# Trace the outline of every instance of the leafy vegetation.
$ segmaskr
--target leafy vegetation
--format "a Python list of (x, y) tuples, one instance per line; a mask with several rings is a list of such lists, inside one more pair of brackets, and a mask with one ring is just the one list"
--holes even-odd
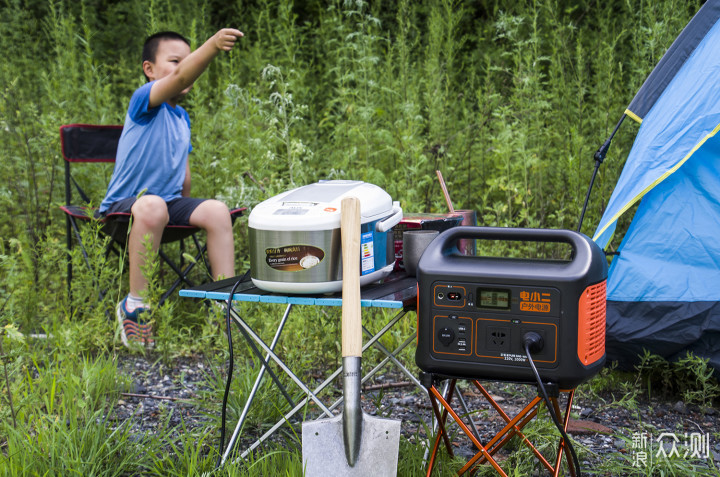
[[(77, 247), (70, 256), (75, 269), (71, 294), (67, 294), (65, 224), (57, 205), (65, 203), (58, 126), (69, 123), (121, 124), (131, 92), (143, 82), (139, 57), (143, 38), (153, 32), (169, 29), (184, 33), (195, 48), (222, 26), (237, 26), (247, 35), (236, 49), (217, 58), (184, 101), (193, 121), (193, 195), (222, 198), (231, 206), (251, 206), (288, 188), (326, 178), (362, 179), (385, 188), (409, 212), (441, 212), (447, 210), (434, 173), (442, 169), (456, 208), (477, 210), (480, 224), (575, 229), (593, 166), (592, 153), (607, 137), (637, 88), (702, 2), (698, 0), (529, 0), (522, 2), (491, 0), (366, 1), (362, 0), (221, 2), (217, 1), (2, 0), (0, 8), (0, 144), (0, 277), (0, 378), (0, 474), (187, 475), (213, 470), (217, 423), (166, 437), (132, 437), (127, 426), (111, 427), (103, 421), (128, 383), (114, 362), (124, 352), (109, 316), (127, 286), (125, 258), (103, 255), (105, 239), (94, 226), (82, 230), (94, 272), (88, 270)], [(203, 354), (222, 370), (226, 359), (219, 318), (192, 300), (171, 300), (154, 312), (159, 336), (157, 358), (166, 362), (183, 355)], [(293, 328), (292, 360), (305, 368), (337, 359), (337, 317), (318, 310), (303, 310), (303, 318), (319, 326)], [(626, 125), (616, 139), (597, 181), (582, 231), (592, 234), (633, 140), (634, 125)], [(232, 475), (299, 475), (298, 453), (282, 447), (250, 462), (231, 466)], [(718, 395), (704, 368), (698, 374), (698, 384), (683, 380), (677, 391), (693, 402), (708, 406)], [(93, 165), (77, 172), (95, 200), (101, 200), (112, 169)], [(401, 476), (418, 474), (424, 450), (419, 440), (402, 442)], [(248, 268), (246, 225), (236, 224), (237, 269)], [(219, 406), (223, 377), (210, 375), (208, 398)], [(235, 383), (235, 413), (251, 383)], [(169, 279), (160, 266), (152, 272), (153, 291)], [(237, 349), (237, 360), (251, 360), (249, 350)], [(262, 412), (274, 416), (277, 411), (269, 400)], [(656, 380), (639, 385), (653, 393)]]

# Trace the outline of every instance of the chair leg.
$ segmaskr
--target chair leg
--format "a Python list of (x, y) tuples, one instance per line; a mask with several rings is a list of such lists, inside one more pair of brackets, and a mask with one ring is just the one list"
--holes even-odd
[[(82, 241), (82, 237), (77, 223), (75, 219), (68, 215), (66, 219), (67, 259), (67, 272), (69, 309), (71, 315), (75, 312), (72, 303), (72, 290), (73, 268), (72, 263), (73, 233), (81, 249), (84, 261), (89, 271), (92, 278), (93, 286), (99, 290), (99, 284), (95, 277), (88, 253)], [(111, 252), (119, 253), (113, 247), (112, 240), (107, 246), (104, 255), (107, 260)], [(107, 293), (107, 289), (98, 291), (98, 301), (102, 301)]]
[[(201, 251), (199, 254), (203, 260), (203, 262), (210, 277), (213, 277), (211, 266), (207, 258), (206, 254), (207, 246), (205, 245), (201, 245), (197, 237), (197, 234), (192, 234), (192, 238), (196, 247), (196, 250)], [(228, 278), (230, 277), (225, 277)]]
[[(561, 473), (563, 456), (567, 460), (569, 474), (573, 477), (577, 475), (577, 471), (567, 451), (567, 445), (562, 438), (558, 443), (557, 452), (554, 457), (554, 465), (548, 461), (522, 431), (525, 426), (536, 417), (539, 405), (544, 404), (542, 397), (536, 396), (519, 412), (511, 418), (477, 380), (473, 380), (474, 385), (483, 395), (486, 400), (498, 413), (506, 423), (502, 429), (496, 432), (493, 438), (486, 444), (482, 444), (453, 408), (451, 404), (452, 398), (452, 389), (444, 396), (432, 385), (426, 385), (429, 393), (434, 415), (439, 423), (431, 458), (427, 470), (427, 476), (431, 475), (441, 438), (447, 439), (446, 420), (448, 413), (460, 428), (465, 436), (471, 441), (478, 451), (457, 473), (462, 476), (467, 472), (475, 473), (480, 465), (489, 463), (500, 476), (507, 476), (492, 456), (514, 436), (519, 436), (522, 442), (535, 456), (540, 464), (555, 477)], [(565, 390), (568, 396), (563, 416), (558, 402), (559, 396), (554, 396), (550, 398), (551, 405), (558, 416), (562, 418), (563, 429), (567, 430), (575, 390)]]
[[(197, 252), (192, 262), (183, 267), (182, 263), (179, 268), (161, 249), (158, 253), (163, 260), (176, 274), (178, 278), (173, 283), (170, 287), (161, 297), (159, 303), (161, 305), (165, 302), (170, 295), (175, 292), (180, 285), (184, 283), (191, 287), (195, 285), (193, 281), (187, 278), (189, 274), (198, 262), (202, 262), (205, 266), (208, 272), (210, 277), (212, 277), (212, 271), (206, 256), (207, 245), (202, 245), (199, 241), (196, 234), (192, 234), (192, 238), (196, 248)], [(182, 252), (184, 248), (184, 241), (181, 241), (181, 260), (184, 255)]]
[(191, 287), (195, 286), (194, 282), (187, 278), (188, 275), (195, 265), (201, 254), (204, 254), (205, 248), (204, 246), (202, 250), (195, 258), (195, 262), (188, 264), (183, 271), (161, 250), (157, 251), (159, 255), (168, 266), (175, 272), (178, 277), (167, 291), (160, 297), (159, 305), (162, 305), (173, 292), (183, 283), (184, 283)]
[[(452, 390), (448, 394), (447, 399), (441, 395), (434, 386), (429, 389), (429, 391), (444, 409), (451, 416), (457, 425), (479, 451), (476, 455), (476, 458), (484, 457), (487, 462), (495, 469), (497, 473), (503, 477), (508, 477), (489, 452), (487, 447), (482, 444), (475, 436), (473, 431), (470, 430), (459, 415), (455, 411), (450, 404), (452, 397)], [(469, 470), (470, 466), (467, 465), (457, 473), (461, 475)], [(443, 432), (443, 428), (439, 428), (439, 432)], [(447, 434), (446, 429), (443, 434)]]
[[(89, 270), (92, 272), (93, 268), (90, 262), (89, 256), (84, 246), (79, 228), (74, 218), (67, 216), (68, 220), (68, 233), (70, 229), (72, 229), (79, 245), (85, 262)], [(72, 304), (72, 292), (71, 288), (72, 274), (72, 257), (71, 252), (73, 247), (72, 244), (72, 239), (69, 234), (67, 238), (68, 252), (68, 296)], [(93, 274), (91, 273), (94, 288), (97, 288), (97, 282)], [(72, 313), (72, 305), (71, 307), (71, 315)]]
[(93, 269), (90, 263), (89, 256), (83, 244), (80, 232), (76, 222), (73, 220), (71, 220), (72, 227), (73, 229), (79, 245), (80, 245), (83, 257), (85, 262), (89, 269)]
[(73, 246), (72, 233), (72, 227), (70, 223), (71, 217), (66, 215), (66, 238), (67, 260), (67, 285), (68, 301), (70, 309), (71, 316), (73, 312), (72, 305), (72, 288), (71, 286), (73, 270), (72, 267), (72, 250)]
[[(435, 386), (431, 383), (429, 387), (426, 388), (430, 399), (438, 430), (435, 438), (428, 463), (426, 477), (430, 477), (432, 473), (437, 455), (440, 446), (441, 440), (444, 441), (448, 454), (453, 458), (453, 451), (445, 427), (448, 413), (446, 408), (440, 411), (436, 397), (443, 395), (436, 390)], [(451, 380), (448, 390), (447, 398), (451, 399), (454, 388), (455, 380)]]

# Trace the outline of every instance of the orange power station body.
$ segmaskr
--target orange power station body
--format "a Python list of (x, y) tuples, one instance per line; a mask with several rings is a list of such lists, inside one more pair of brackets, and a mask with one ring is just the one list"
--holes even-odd
[[(416, 362), (421, 370), (448, 378), (533, 382), (535, 378), (526, 356), (524, 343), (528, 333), (538, 333), (542, 338), (542, 348), (531, 355), (543, 381), (555, 383), (562, 389), (572, 389), (600, 371), (605, 361), (605, 324), (607, 261), (602, 250), (585, 235), (567, 230), (525, 229), (462, 226), (453, 228), (442, 233), (427, 247), (418, 264), (418, 317)], [(460, 239), (471, 239), (491, 245), (490, 250), (511, 249), (515, 241), (520, 250), (531, 251), (552, 248), (552, 244), (564, 244), (568, 257), (562, 259), (516, 258), (460, 254), (456, 246)]]

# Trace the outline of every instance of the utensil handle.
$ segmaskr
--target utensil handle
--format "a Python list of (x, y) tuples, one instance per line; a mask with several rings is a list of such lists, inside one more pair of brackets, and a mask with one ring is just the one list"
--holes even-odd
[(449, 193), (445, 182), (442, 174), (440, 170), (436, 170), (436, 174), (437, 176), (443, 193), (450, 213), (454, 213), (455, 210), (451, 201)]
[(342, 312), (341, 333), (342, 337), (341, 344), (343, 357), (360, 357), (362, 348), (360, 285), (360, 201), (354, 197), (342, 198), (341, 205), (341, 232), (342, 254)]

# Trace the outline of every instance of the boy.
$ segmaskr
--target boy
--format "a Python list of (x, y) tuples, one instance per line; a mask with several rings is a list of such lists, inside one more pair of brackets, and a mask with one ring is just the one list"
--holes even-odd
[(207, 233), (208, 255), (214, 278), (234, 276), (234, 250), (231, 220), (227, 206), (220, 201), (191, 198), (188, 154), (191, 150), (189, 115), (177, 102), (188, 93), (195, 81), (220, 51), (229, 51), (237, 39), (243, 37), (243, 33), (235, 29), (222, 29), (192, 53), (185, 37), (173, 32), (160, 32), (148, 38), (143, 48), (142, 67), (148, 82), (136, 90), (131, 99), (117, 153), (115, 166), (108, 190), (99, 210), (102, 215), (114, 212), (131, 212), (132, 224), (128, 240), (130, 285), (128, 296), (119, 303), (116, 310), (123, 344), (128, 347), (130, 341), (152, 345), (152, 328), (142, 315), (150, 309), (142, 299), (148, 282), (142, 272), (145, 259), (144, 237), (149, 237), (154, 251), (158, 250), (163, 231), (167, 224), (190, 225), (204, 229)]

